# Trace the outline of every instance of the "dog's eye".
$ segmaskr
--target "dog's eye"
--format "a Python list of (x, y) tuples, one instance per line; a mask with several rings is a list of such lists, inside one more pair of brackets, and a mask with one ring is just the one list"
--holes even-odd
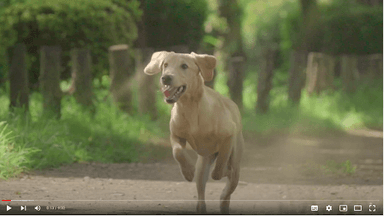
[(187, 69), (188, 67), (188, 65), (184, 64), (181, 65), (182, 69)]
[(164, 67), (165, 69), (168, 65), (168, 63), (164, 63)]

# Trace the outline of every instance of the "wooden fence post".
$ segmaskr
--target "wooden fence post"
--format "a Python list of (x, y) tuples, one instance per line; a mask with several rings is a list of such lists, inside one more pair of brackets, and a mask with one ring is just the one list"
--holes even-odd
[(129, 80), (134, 73), (133, 61), (129, 53), (128, 49), (129, 49), (128, 45), (123, 44), (119, 45), (110, 46), (109, 51), (110, 75), (111, 81), (110, 91), (111, 91), (113, 99), (120, 109), (126, 112), (131, 113), (133, 109), (132, 106), (132, 96), (131, 87), (129, 84)]
[(341, 60), (341, 75), (343, 83), (344, 89), (346, 92), (351, 93), (355, 91), (357, 86), (357, 82), (359, 79), (359, 74), (357, 66), (357, 57), (353, 55), (342, 55)]
[(369, 55), (362, 55), (357, 57), (357, 70), (358, 68), (360, 78), (365, 80), (366, 81), (372, 80), (375, 79), (381, 79), (383, 75), (383, 68), (382, 66), (383, 62), (383, 58), (382, 54), (371, 54)]
[(272, 83), (276, 50), (270, 47), (267, 47), (262, 50), (262, 52), (260, 64), (260, 69), (258, 77), (257, 91), (257, 95), (256, 112), (259, 113), (265, 113), (269, 110), (269, 106), (270, 98), (269, 93), (272, 88)]
[(39, 79), (41, 91), (43, 98), (43, 110), (44, 114), (49, 116), (53, 115), (60, 119), (61, 115), (61, 99), (63, 94), (60, 88), (60, 84), (61, 62), (61, 48), (58, 46), (42, 46), (40, 52), (40, 75)]
[(28, 72), (26, 66), (26, 57), (27, 53), (25, 44), (17, 44), (10, 49), (9, 50), (10, 67), (9, 71), (10, 91), (10, 106), (11, 112), (14, 107), (18, 107), (25, 108), (25, 111), (28, 111), (29, 107), (29, 91)]
[(316, 53), (312, 53), (311, 51), (308, 56), (308, 63), (306, 71), (306, 86), (307, 92), (310, 96), (316, 89), (318, 76), (319, 70), (320, 72), (319, 66), (320, 68), (320, 61)]
[(155, 83), (157, 76), (150, 76), (145, 74), (144, 71), (145, 66), (150, 62), (154, 49), (149, 48), (136, 49), (136, 70), (138, 82), (138, 109), (140, 114), (149, 114), (153, 120), (157, 118), (156, 97), (156, 89), (157, 85)]
[(94, 112), (94, 106), (93, 102), (94, 96), (92, 88), (91, 59), (91, 55), (89, 49), (74, 49), (71, 51), (72, 71), (72, 83), (68, 93), (72, 95), (73, 94), (77, 102), (82, 105), (89, 108)]
[(375, 78), (382, 78), (383, 76), (383, 55), (381, 54), (372, 54), (367, 56), (368, 62), (369, 63), (368, 70), (370, 77)]
[(371, 64), (369, 58), (370, 55), (361, 55), (357, 56), (357, 67), (359, 72), (359, 76), (363, 79), (373, 79), (374, 77), (374, 72)]
[(333, 56), (328, 55), (320, 53), (311, 52), (308, 56), (308, 62), (306, 72), (306, 88), (309, 95), (310, 95), (314, 92), (318, 93), (318, 94), (322, 91), (331, 87), (333, 87), (334, 71), (336, 61), (334, 60)]
[(293, 104), (298, 105), (300, 102), (301, 96), (301, 92), (303, 88), (305, 85), (305, 71), (307, 63), (307, 52), (304, 52), (296, 51), (295, 50), (291, 52), (290, 61), (289, 78), (288, 95), (289, 99)]
[(337, 61), (337, 57), (330, 55), (325, 54), (324, 57), (324, 62), (325, 66), (324, 70), (325, 70), (323, 74), (324, 74), (325, 81), (325, 88), (330, 88), (335, 89), (334, 85), (333, 84), (335, 76), (335, 69)]

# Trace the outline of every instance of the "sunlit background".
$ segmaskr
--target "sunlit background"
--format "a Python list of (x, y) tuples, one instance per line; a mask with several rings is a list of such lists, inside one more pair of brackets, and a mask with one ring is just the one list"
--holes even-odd
[[(269, 136), (274, 134), (309, 135), (320, 136), (337, 133), (343, 134), (352, 130), (371, 130), (382, 131), (383, 121), (383, 74), (382, 70), (383, 34), (383, 16), (382, 1), (356, 0), (167, 0), (0, 0), (0, 178), (7, 179), (29, 170), (49, 168), (76, 162), (146, 162), (154, 159), (159, 160), (170, 154), (170, 148), (163, 149), (168, 143), (170, 110), (172, 106), (163, 102), (163, 97), (158, 87), (158, 77), (153, 80), (154, 89), (149, 94), (155, 95), (155, 112), (143, 112), (139, 100), (142, 93), (139, 80), (143, 78), (139, 65), (138, 51), (149, 47), (152, 51), (173, 50), (174, 46), (182, 46), (187, 52), (208, 53), (219, 58), (213, 88), (224, 95), (233, 98), (242, 109), (244, 134)], [(60, 85), (62, 92), (60, 118), (47, 117), (43, 111), (42, 77), (41, 50), (43, 46), (57, 46), (61, 50), (59, 67)], [(80, 104), (75, 95), (83, 90), (79, 88), (71, 92), (74, 62), (70, 52), (74, 49), (87, 49), (90, 54), (91, 89), (93, 98), (91, 108)], [(112, 93), (110, 45), (128, 44), (126, 61), (120, 63), (129, 64), (124, 88), (119, 95), (132, 94), (128, 104), (133, 107), (128, 111), (119, 106)], [(22, 102), (10, 107), (12, 82), (18, 87), (27, 88), (28, 105)], [(15, 58), (15, 44), (25, 46), (26, 61)], [(26, 79), (10, 79), (12, 72), (22, 73), (18, 67), (25, 64)], [(333, 63), (308, 58), (311, 52), (327, 56)], [(296, 53), (304, 56), (301, 67), (293, 66), (299, 58)], [(295, 90), (299, 97), (293, 100), (288, 93)], [(236, 57), (241, 57), (240, 66), (233, 66)], [(296, 79), (303, 79), (299, 85), (288, 85)], [(315, 85), (309, 89), (307, 81), (313, 81)], [(317, 64), (317, 68), (308, 68), (308, 64)], [(315, 74), (315, 81), (308, 78)], [(333, 78), (324, 80), (324, 76)], [(148, 53), (141, 58), (148, 58)]]

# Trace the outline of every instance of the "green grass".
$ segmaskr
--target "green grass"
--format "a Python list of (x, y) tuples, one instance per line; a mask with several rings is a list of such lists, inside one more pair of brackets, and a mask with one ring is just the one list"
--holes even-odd
[(34, 148), (27, 148), (19, 146), (15, 146), (15, 137), (12, 133), (7, 127), (6, 122), (2, 121), (4, 122), (0, 122), (0, 179), (8, 179), (9, 177), (17, 175), (28, 168), (25, 166), (28, 165), (29, 161), (28, 157), (32, 154), (38, 150)]
[(347, 160), (344, 162), (339, 163), (333, 160), (327, 160), (325, 164), (317, 164), (313, 162), (306, 162), (303, 166), (302, 168), (304, 173), (308, 175), (316, 175), (320, 174), (325, 175), (351, 175), (355, 174), (357, 166), (352, 164), (350, 160)]
[[(0, 121), (7, 125), (3, 133), (0, 125), (0, 164), (1, 178), (5, 179), (16, 175), (26, 169), (40, 169), (58, 166), (75, 162), (97, 161), (106, 163), (147, 161), (159, 159), (166, 154), (163, 149), (153, 146), (154, 141), (169, 136), (168, 127), (169, 113), (161, 114), (159, 121), (152, 121), (149, 116), (142, 116), (135, 113), (131, 115), (126, 114), (115, 107), (110, 96), (105, 99), (108, 94), (108, 87), (101, 90), (95, 82), (97, 99), (96, 104), (97, 112), (94, 117), (77, 104), (73, 97), (65, 96), (62, 100), (62, 116), (60, 120), (44, 118), (42, 114), (42, 98), (40, 93), (33, 93), (30, 97), (30, 114), (26, 117), (21, 109), (17, 109), (11, 115), (8, 111), (9, 100), (6, 92), (0, 92)], [(66, 89), (67, 85), (64, 81), (61, 88)]]
[(325, 165), (323, 165), (321, 166), (321, 170), (325, 173), (345, 174), (346, 174), (350, 175), (355, 173), (356, 171), (356, 166), (352, 166), (350, 160), (346, 160), (345, 162), (339, 163), (334, 162), (336, 161), (328, 160)]

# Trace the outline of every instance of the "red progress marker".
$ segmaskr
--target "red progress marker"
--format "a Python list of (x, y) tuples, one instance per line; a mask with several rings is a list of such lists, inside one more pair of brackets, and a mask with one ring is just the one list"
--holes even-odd
[(12, 201), (10, 200), (1, 200), (4, 201)]

